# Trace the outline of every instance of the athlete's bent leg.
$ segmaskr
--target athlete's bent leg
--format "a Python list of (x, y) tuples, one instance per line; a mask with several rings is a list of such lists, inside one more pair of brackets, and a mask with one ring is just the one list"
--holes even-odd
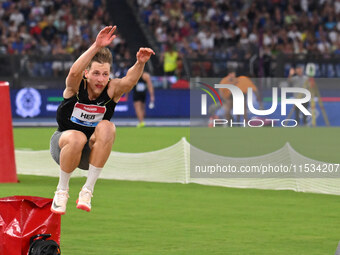
[(91, 208), (91, 199), (95, 184), (111, 152), (112, 147), (115, 137), (116, 129), (114, 124), (107, 120), (102, 120), (97, 126), (94, 133), (90, 139), (90, 146), (91, 150), (89, 164), (88, 176), (86, 182), (83, 187), (79, 194), (79, 197), (77, 201), (77, 208), (90, 212)]
[(68, 173), (70, 173), (74, 171), (76, 167), (78, 167), (81, 157), (83, 148), (87, 142), (87, 138), (84, 133), (81, 132), (76, 130), (70, 130), (63, 132), (63, 133), (60, 138), (59, 143), (59, 147), (61, 148), (60, 157), (60, 168), (64, 171)]
[(65, 214), (66, 210), (66, 206), (69, 196), (68, 194), (69, 182), (71, 174), (74, 170), (79, 164), (83, 148), (87, 141), (87, 137), (82, 132), (74, 130), (70, 130), (63, 132), (59, 140), (60, 154), (59, 163), (60, 161), (60, 176), (59, 181), (52, 204), (51, 211), (55, 213), (61, 214)]
[(107, 120), (104, 120), (99, 122), (97, 126), (93, 135), (91, 136), (90, 140), (90, 144), (91, 151), (90, 156), (89, 163), (97, 167), (98, 167), (102, 168), (105, 164), (111, 152), (112, 146), (115, 140), (116, 128), (114, 124)]

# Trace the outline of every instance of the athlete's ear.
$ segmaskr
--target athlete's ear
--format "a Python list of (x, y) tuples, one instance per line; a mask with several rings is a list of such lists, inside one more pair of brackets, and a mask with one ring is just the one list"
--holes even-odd
[(85, 69), (84, 74), (85, 78), (88, 78), (88, 69)]

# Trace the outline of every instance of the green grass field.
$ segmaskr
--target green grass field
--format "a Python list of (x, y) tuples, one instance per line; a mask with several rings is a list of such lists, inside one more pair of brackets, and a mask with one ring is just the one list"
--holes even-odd
[[(338, 196), (300, 193), (289, 191), (276, 191), (215, 187), (192, 184), (173, 184), (104, 180), (98, 180), (93, 199), (93, 209), (90, 214), (74, 208), (79, 190), (85, 181), (85, 178), (72, 178), (70, 185), (70, 197), (67, 212), (62, 218), (61, 248), (63, 254), (69, 255), (80, 254), (180, 254), (234, 254), (279, 255), (294, 254), (299, 255), (334, 254), (340, 238), (339, 224), (340, 200)], [(135, 152), (150, 151), (167, 147), (177, 142), (183, 136), (189, 140), (189, 129), (183, 128), (117, 128), (117, 140), (113, 150), (127, 152)], [(267, 145), (246, 150), (244, 156), (269, 152), (273, 148), (280, 148), (285, 139), (290, 139), (298, 145), (297, 137), (303, 135), (306, 140), (318, 134), (317, 140), (322, 143), (321, 148), (331, 150), (338, 149), (336, 141), (330, 144), (322, 141), (320, 135), (324, 134), (325, 139), (336, 140), (338, 129), (325, 129), (318, 131), (307, 129), (298, 129), (296, 135), (290, 134), (284, 138), (284, 133), (275, 140), (275, 135), (282, 134), (277, 130), (263, 129), (263, 135), (258, 133), (252, 139), (255, 143), (264, 137), (269, 141)], [(52, 197), (58, 178), (53, 178), (21, 175), (19, 184), (1, 184), (0, 196), (25, 195)], [(54, 130), (50, 128), (29, 129), (19, 128), (14, 130), (16, 148), (48, 149), (49, 139)], [(246, 129), (234, 129), (230, 139), (240, 134), (245, 139), (246, 134), (242, 130), (249, 132), (259, 132)], [(311, 148), (302, 154), (312, 157), (320, 155)], [(247, 146), (245, 142), (237, 146)]]
[[(340, 132), (340, 128), (254, 128), (231, 128), (227, 129), (209, 128), (200, 129), (178, 128), (144, 128), (142, 129), (122, 127), (117, 127), (117, 135), (113, 150), (121, 152), (141, 152), (158, 150), (172, 145), (176, 143), (183, 137), (196, 146), (201, 147), (205, 147), (206, 143), (214, 137), (221, 140), (220, 145), (215, 148), (215, 153), (233, 157), (247, 157), (263, 155), (277, 150), (283, 147), (287, 141), (296, 151), (305, 156), (322, 161), (339, 163), (340, 142), (337, 138)], [(14, 128), (15, 149), (21, 149), (44, 150), (49, 149), (49, 140), (56, 128)]]
[(264, 155), (275, 151), (281, 148), (288, 142), (296, 151), (305, 156), (316, 160), (336, 163), (340, 163), (339, 157), (340, 145), (339, 140), (340, 128), (331, 127), (329, 128), (324, 127), (312, 128), (305, 127), (301, 128), (215, 128), (193, 128), (190, 133), (191, 143), (196, 146), (217, 154), (233, 157), (250, 157)]
[[(142, 152), (158, 150), (172, 145), (178, 142), (183, 136), (189, 141), (189, 128), (166, 128), (168, 127), (160, 128), (143, 128), (141, 129), (125, 127), (117, 127), (116, 139), (113, 148), (113, 150), (121, 152)], [(14, 128), (14, 141), (16, 149), (20, 149), (44, 150), (49, 149), (49, 140), (56, 128)]]

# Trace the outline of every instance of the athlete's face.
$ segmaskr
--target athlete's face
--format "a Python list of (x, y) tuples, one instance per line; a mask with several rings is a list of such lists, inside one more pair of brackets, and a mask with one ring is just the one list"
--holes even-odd
[(108, 82), (110, 73), (110, 65), (109, 63), (105, 63), (93, 62), (90, 69), (89, 70), (85, 69), (85, 77), (87, 78), (87, 82), (89, 87), (90, 93), (94, 96), (99, 96), (104, 89)]

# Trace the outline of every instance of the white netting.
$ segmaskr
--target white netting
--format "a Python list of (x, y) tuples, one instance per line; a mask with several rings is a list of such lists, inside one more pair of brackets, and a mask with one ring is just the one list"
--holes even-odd
[[(340, 195), (340, 178), (190, 178), (190, 144), (183, 138), (178, 143), (170, 147), (157, 151), (142, 153), (126, 153), (112, 152), (101, 174), (101, 178), (106, 179), (131, 180), (158, 182), (196, 183), (198, 184), (231, 187), (285, 190), (293, 190), (303, 192), (323, 193)], [(261, 156), (246, 158), (231, 158), (214, 155), (191, 147), (191, 150), (195, 150), (195, 154), (201, 155), (201, 158), (206, 158), (212, 161), (222, 158), (235, 165), (249, 165), (261, 163), (274, 164), (290, 162), (296, 164), (322, 164), (323, 162), (316, 161), (303, 156), (297, 152), (288, 144), (275, 152)], [(46, 176), (59, 176), (59, 166), (53, 161), (48, 150), (44, 151), (30, 151), (16, 150), (16, 156), (17, 170), (18, 174), (22, 174)], [(86, 176), (87, 172), (77, 169), (72, 176)]]
[[(188, 159), (185, 160), (187, 149), (187, 143), (183, 138), (180, 142), (170, 147), (157, 151), (142, 153), (129, 153), (111, 152), (111, 154), (100, 177), (104, 179), (135, 180), (143, 181), (166, 182), (186, 182), (189, 169), (185, 170), (185, 163)], [(59, 167), (52, 158), (48, 150), (40, 151), (36, 151), (16, 150), (15, 155), (16, 155), (17, 173), (20, 174), (25, 174), (47, 176), (59, 176)], [(87, 172), (77, 169), (72, 176), (86, 176)]]

